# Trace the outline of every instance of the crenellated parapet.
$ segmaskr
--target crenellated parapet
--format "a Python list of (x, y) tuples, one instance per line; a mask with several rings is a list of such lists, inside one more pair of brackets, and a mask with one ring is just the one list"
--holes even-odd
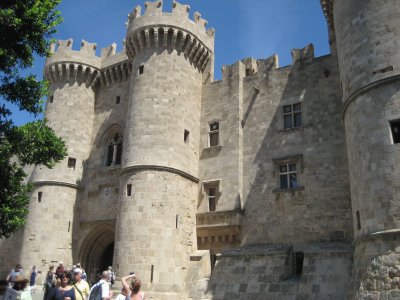
[(130, 77), (131, 71), (131, 65), (125, 51), (125, 44), (121, 52), (117, 53), (116, 50), (117, 45), (114, 43), (108, 47), (102, 49), (100, 57), (96, 55), (96, 44), (82, 40), (81, 47), (79, 51), (72, 50), (73, 42), (72, 38), (67, 40), (60, 40), (56, 43), (52, 44), (50, 49), (51, 55), (46, 61), (45, 74), (45, 78), (52, 83), (59, 82), (76, 82), (85, 84), (92, 87), (98, 84), (101, 86), (109, 86), (115, 83), (125, 81)]
[(187, 5), (183, 5), (175, 1), (173, 3), (173, 8), (171, 13), (163, 12), (162, 7), (163, 2), (160, 0), (152, 2), (146, 2), (144, 15), (141, 15), (141, 7), (137, 6), (129, 16), (126, 43), (127, 54), (130, 60), (133, 60), (137, 53), (150, 49), (168, 49), (175, 50), (179, 53), (183, 53), (188, 60), (198, 69), (203, 70), (213, 55), (214, 47), (214, 29), (206, 29), (207, 21), (201, 18), (201, 16), (198, 12), (194, 13), (194, 20), (189, 19), (189, 13), (190, 7)]
[(332, 30), (334, 28), (333, 9), (333, 4), (334, 0), (321, 0), (321, 3), (322, 9), (329, 25)]

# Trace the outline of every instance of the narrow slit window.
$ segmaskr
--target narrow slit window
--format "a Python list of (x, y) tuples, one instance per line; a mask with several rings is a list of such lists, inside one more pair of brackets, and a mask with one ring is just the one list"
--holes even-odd
[(219, 122), (214, 122), (210, 124), (209, 125), (209, 147), (214, 147), (219, 145)]
[(189, 139), (189, 136), (190, 132), (189, 131), (185, 129), (184, 132), (184, 142), (187, 143), (188, 143)]
[(38, 192), (38, 203), (41, 203), (42, 199), (42, 192)]
[(132, 184), (128, 184), (127, 187), (127, 191), (126, 189), (127, 195), (127, 196), (131, 196), (132, 194)]
[(71, 221), (69, 221), (68, 224), (68, 232), (70, 232), (71, 226)]
[(296, 276), (300, 276), (302, 273), (303, 269), (304, 257), (304, 253), (302, 252), (295, 252), (294, 255), (294, 273)]
[(154, 268), (154, 265), (151, 265), (151, 273), (150, 282), (153, 283)]
[(393, 120), (395, 121), (390, 121), (391, 132), (392, 134), (393, 142), (394, 144), (399, 143), (400, 143), (400, 120)]
[(76, 159), (74, 158), (69, 157), (68, 160), (68, 168), (74, 170), (75, 170), (76, 163)]
[(361, 226), (360, 213), (358, 210), (356, 213), (357, 228), (359, 230), (361, 230)]
[(176, 215), (176, 229), (179, 229), (179, 215)]
[(52, 96), (50, 96), (49, 102), (52, 103), (53, 103), (54, 99), (54, 98), (53, 94)]
[(216, 211), (216, 188), (214, 187), (208, 189), (208, 195), (209, 211)]
[(138, 74), (140, 75), (144, 73), (144, 65), (140, 65), (142, 66), (139, 66), (138, 70)]
[(116, 104), (119, 104), (120, 102), (120, 96), (116, 96)]

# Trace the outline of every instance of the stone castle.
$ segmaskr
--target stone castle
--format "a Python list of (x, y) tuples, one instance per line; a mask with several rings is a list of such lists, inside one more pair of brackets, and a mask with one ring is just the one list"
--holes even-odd
[(72, 51), (72, 40), (59, 41), (45, 67), (45, 77), (51, 84), (46, 109), (46, 117), (56, 132), (68, 144), (69, 156), (52, 170), (37, 165), (28, 178), (34, 185), (26, 229), (0, 244), (0, 268), (4, 275), (12, 264), (20, 262), (26, 269), (35, 263), (44, 273), (50, 264), (80, 262), (90, 274), (111, 264), (120, 276), (134, 270), (141, 278), (150, 299), (400, 299), (400, 2), (396, 0), (320, 0), (328, 23), (331, 54), (315, 58), (312, 45), (292, 51), (293, 62), (290, 66), (279, 67), (277, 56), (261, 59), (248, 58), (222, 68), (223, 80), (214, 81), (214, 29), (206, 29), (207, 22), (197, 13), (190, 19), (188, 6), (174, 1), (172, 12), (162, 12), (162, 1), (147, 2), (144, 13), (137, 6), (129, 16), (126, 43), (121, 53), (116, 53), (116, 45), (102, 49), (100, 58), (95, 54), (96, 46), (83, 40), (80, 51)]

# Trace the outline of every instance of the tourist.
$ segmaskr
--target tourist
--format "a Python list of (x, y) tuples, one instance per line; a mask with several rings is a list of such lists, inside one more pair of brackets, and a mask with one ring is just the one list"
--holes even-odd
[(64, 300), (76, 300), (75, 297), (75, 289), (70, 284), (71, 280), (69, 271), (66, 271), (59, 276), (60, 281), (60, 285), (59, 289), (62, 295)]
[(117, 295), (118, 296), (114, 299), (117, 300), (126, 300), (126, 298), (128, 295), (127, 290), (126, 292), (125, 288), (122, 288), (121, 291), (121, 293)]
[(104, 271), (103, 271), (101, 275), (101, 279), (91, 288), (89, 296), (89, 300), (91, 298), (91, 294), (98, 290), (98, 286), (100, 286), (101, 290), (101, 299), (104, 300), (108, 300), (112, 298), (112, 291), (110, 291), (109, 284), (108, 285), (109, 278), (109, 274), (108, 270)]
[(109, 282), (112, 288), (115, 282), (115, 275), (113, 271), (112, 272), (112, 267), (110, 266), (108, 267), (109, 277)]
[(54, 285), (55, 284), (54, 279), (55, 281), (54, 266), (55, 265), (50, 265), (49, 268), (48, 272), (47, 272), (43, 288), (44, 292), (45, 291), (44, 295), (44, 299), (45, 299), (48, 292)]
[(18, 297), (18, 299), (23, 300), (32, 300), (30, 289), (28, 287), (29, 280), (22, 275), (18, 275), (20, 276), (17, 276), (14, 282), (13, 289), (19, 293), (20, 297)]
[(76, 268), (74, 271), (74, 278), (75, 284), (73, 285), (75, 290), (75, 294), (76, 300), (86, 300), (89, 295), (90, 291), (90, 289), (88, 283), (84, 280), (82, 278), (82, 271), (80, 268)]
[(35, 285), (37, 274), (36, 266), (34, 265), (31, 270), (30, 279), (30, 288), (32, 293), (35, 293)]
[[(122, 281), (123, 288), (127, 291), (127, 295), (126, 300), (141, 300), (145, 299), (145, 297), (144, 293), (140, 291), (141, 285), (141, 279), (137, 278), (135, 274), (131, 274), (127, 276), (126, 276), (121, 279)], [(131, 279), (130, 286), (126, 281), (130, 279)]]
[(14, 300), (18, 298), (19, 296), (18, 292), (9, 287), (9, 284), (7, 280), (0, 280), (0, 300)]
[(65, 269), (62, 261), (60, 261), (55, 273), (57, 277), (61, 277), (60, 276), (65, 273)]
[(56, 279), (56, 278), (54, 275), (52, 282), (50, 283), (50, 287), (45, 294), (43, 299), (46, 300), (64, 300), (63, 296), (60, 290), (61, 282), (61, 280), (60, 279)]
[(17, 276), (23, 276), (24, 274), (22, 267), (20, 264), (17, 264), (14, 269), (12, 269), (7, 277), (7, 281), (9, 282), (10, 286), (14, 286), (13, 285)]

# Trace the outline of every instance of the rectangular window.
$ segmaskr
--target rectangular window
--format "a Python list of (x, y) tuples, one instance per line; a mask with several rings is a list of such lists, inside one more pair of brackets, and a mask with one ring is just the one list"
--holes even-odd
[(356, 213), (357, 227), (358, 230), (361, 230), (361, 224), (360, 217), (360, 213), (358, 210)]
[(38, 192), (38, 203), (41, 203), (42, 199), (42, 192)]
[(302, 126), (302, 109), (300, 101), (299, 103), (292, 104), (284, 106), (283, 105), (283, 109), (284, 129), (286, 129), (297, 128)]
[(76, 163), (76, 159), (74, 158), (69, 157), (68, 160), (68, 168), (75, 170)]
[(280, 188), (282, 189), (295, 188), (297, 187), (297, 168), (296, 163), (287, 163), (279, 166), (280, 182)]
[(139, 66), (138, 70), (138, 74), (140, 75), (144, 73), (144, 65), (140, 65), (142, 66)]
[(120, 102), (120, 96), (116, 96), (116, 104), (119, 104)]
[(189, 136), (190, 132), (189, 131), (185, 129), (184, 132), (184, 142), (187, 143), (188, 143), (189, 139)]
[(390, 121), (391, 132), (392, 134), (393, 142), (394, 144), (399, 143), (400, 143), (400, 120), (396, 120), (394, 121)]
[(216, 209), (216, 188), (214, 187), (208, 189), (208, 195), (209, 211), (215, 211)]
[(110, 145), (108, 145), (107, 157), (107, 161), (106, 166), (111, 166), (113, 161), (114, 145), (112, 144)]
[(132, 194), (132, 184), (128, 184), (127, 187), (127, 191), (126, 189), (127, 196), (131, 196)]
[(116, 146), (117, 150), (116, 155), (116, 159), (115, 163), (116, 165), (120, 165), (121, 163), (122, 155), (123, 145), (122, 143), (118, 143)]
[(210, 124), (209, 125), (209, 147), (214, 147), (219, 145), (219, 122), (214, 122)]
[(300, 276), (302, 274), (304, 259), (304, 253), (302, 252), (295, 252), (294, 255), (294, 273), (296, 276)]

